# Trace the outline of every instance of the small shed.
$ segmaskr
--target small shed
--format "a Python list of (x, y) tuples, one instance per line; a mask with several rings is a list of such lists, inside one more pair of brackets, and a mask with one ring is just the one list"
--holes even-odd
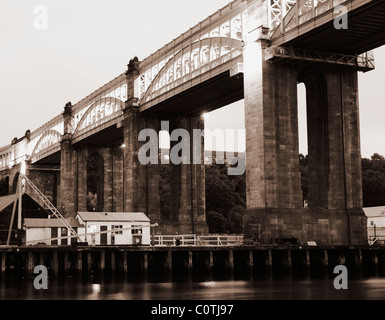
[(78, 219), (79, 223), (85, 226), (87, 234), (94, 233), (94, 235), (88, 235), (86, 241), (91, 245), (150, 245), (151, 241), (150, 220), (143, 212), (78, 212), (75, 218)]
[[(67, 238), (51, 240), (46, 240), (49, 239), (63, 237), (71, 235), (69, 230), (64, 226), (62, 221), (58, 219), (54, 218), (47, 219), (35, 218), (25, 218), (24, 220), (25, 240), (27, 244), (32, 241), (35, 243), (43, 243), (47, 245), (68, 245), (72, 243), (76, 242), (76, 238)], [(85, 227), (77, 219), (71, 218), (66, 218), (67, 223), (79, 234), (85, 234)]]

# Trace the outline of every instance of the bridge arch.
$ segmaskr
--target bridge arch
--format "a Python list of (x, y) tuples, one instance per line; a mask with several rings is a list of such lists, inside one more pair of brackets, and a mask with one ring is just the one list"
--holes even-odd
[(111, 97), (106, 97), (108, 98), (103, 98), (93, 103), (83, 115), (80, 119), (77, 126), (73, 133), (73, 139), (78, 138), (82, 134), (87, 131), (97, 126), (107, 122), (113, 119), (122, 114), (124, 106), (124, 102), (119, 99)]
[[(237, 56), (241, 55), (241, 49), (243, 46), (243, 42), (237, 39), (224, 37), (212, 37), (199, 40), (185, 47), (166, 60), (164, 65), (159, 64), (160, 69), (151, 82), (146, 78), (142, 86), (146, 87), (146, 82), (150, 83), (147, 88), (141, 90), (143, 93), (139, 101), (140, 105), (187, 81), (228, 61)], [(148, 77), (145, 73), (144, 78)]]
[(51, 129), (44, 133), (40, 138), (36, 144), (33, 150), (31, 155), (31, 159), (34, 159), (37, 154), (43, 150), (44, 150), (60, 142), (61, 138), (62, 135), (57, 130), (53, 130)]

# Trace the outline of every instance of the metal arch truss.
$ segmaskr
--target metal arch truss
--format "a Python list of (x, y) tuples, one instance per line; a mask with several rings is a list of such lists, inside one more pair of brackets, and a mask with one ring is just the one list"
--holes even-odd
[(156, 67), (157, 73), (151, 82), (149, 78), (151, 74), (147, 73), (141, 76), (140, 80), (141, 94), (140, 105), (152, 100), (166, 92), (219, 66), (235, 58), (241, 56), (243, 44), (241, 40), (222, 37), (213, 37), (204, 39), (193, 43), (184, 48), (168, 59), (164, 66), (160, 65)]
[[(283, 1), (290, 2), (290, 6), (289, 10), (285, 10), (289, 7), (287, 5), (280, 12), (282, 16), (279, 16), (278, 9), (273, 9), (273, 4), (271, 10), (271, 22), (270, 26), (271, 38), (274, 39), (278, 37), (284, 33), (291, 30), (304, 23), (312, 19), (337, 6), (346, 0), (275, 0), (270, 0), (273, 2), (279, 2)], [(274, 7), (279, 7), (276, 3)]]
[(232, 60), (236, 63), (236, 60), (242, 57), (242, 51), (243, 41), (248, 32), (249, 14), (250, 6), (255, 6), (254, 2), (251, 3), (244, 1), (237, 0), (232, 2), (227, 6), (198, 24), (144, 60), (140, 62), (139, 68), (140, 72), (138, 77), (135, 81), (135, 94), (139, 99), (139, 103), (142, 107), (144, 103), (148, 106), (153, 99), (159, 100), (161, 95), (174, 89), (194, 79), (194, 81), (204, 74), (206, 74), (210, 71), (227, 68)]
[(270, 0), (269, 5), (269, 21), (270, 31), (273, 32), (273, 30), (277, 29), (278, 27), (281, 23), (283, 19), (292, 7), (296, 4), (297, 0)]
[(298, 49), (283, 47), (270, 47), (265, 50), (265, 61), (275, 62), (279, 61), (288, 62), (298, 60), (306, 61), (310, 62), (331, 64), (355, 68), (360, 71), (369, 71), (375, 69), (375, 63), (373, 51), (370, 51), (360, 55), (348, 55), (336, 53), (329, 53), (302, 49)]

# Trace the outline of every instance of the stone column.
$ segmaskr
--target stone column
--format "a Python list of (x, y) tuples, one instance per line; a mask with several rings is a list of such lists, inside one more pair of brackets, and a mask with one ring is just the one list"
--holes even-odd
[(124, 182), (124, 211), (129, 212), (133, 212), (142, 211), (146, 213), (146, 202), (145, 204), (146, 197), (145, 193), (146, 183), (145, 168), (140, 165), (138, 157), (139, 146), (138, 137), (141, 128), (144, 128), (144, 120), (140, 117), (139, 110), (135, 100), (130, 100), (126, 102), (126, 107), (124, 111), (124, 115), (125, 119), (124, 124), (124, 145), (125, 145), (123, 158)]
[(58, 208), (64, 216), (75, 216), (77, 212), (77, 175), (76, 152), (72, 147), (71, 141), (72, 137), (71, 130), (72, 106), (69, 102), (65, 107), (63, 115), (64, 121), (64, 133), (61, 142), (61, 155), (60, 188), (60, 199)]
[[(187, 131), (189, 137), (183, 140), (188, 149), (186, 150), (188, 155), (181, 164), (172, 164), (176, 160), (171, 159), (171, 191), (170, 216), (171, 220), (178, 221), (170, 232), (177, 233), (197, 233), (199, 234), (208, 232), (208, 227), (206, 223), (205, 200), (205, 177), (204, 154), (204, 143), (203, 134), (204, 124), (203, 120), (200, 116), (192, 117), (186, 117), (178, 116), (172, 120), (170, 128), (171, 132), (176, 129), (183, 129)], [(194, 129), (200, 130), (203, 135), (195, 134), (196, 143), (194, 145)], [(180, 138), (179, 142), (171, 142), (171, 148), (183, 141)], [(194, 160), (194, 155), (198, 158)]]
[(245, 102), (246, 136), (247, 208), (252, 209), (280, 208), (287, 209), (302, 208), (301, 180), (299, 166), (298, 126), (297, 109), (297, 71), (289, 66), (271, 64), (264, 59), (264, 50), (267, 46), (267, 29), (261, 28), (256, 31), (253, 42), (251, 36), (244, 50), (244, 61), (245, 67), (244, 80)]

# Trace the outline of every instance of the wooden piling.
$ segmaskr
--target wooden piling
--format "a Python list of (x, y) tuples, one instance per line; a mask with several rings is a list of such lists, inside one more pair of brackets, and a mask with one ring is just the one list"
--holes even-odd
[(378, 258), (377, 251), (373, 251), (373, 259), (372, 257), (373, 261), (374, 271), (374, 275), (376, 278), (379, 274), (378, 263)]
[(322, 261), (323, 268), (323, 272), (326, 277), (329, 277), (329, 267), (328, 250), (326, 249), (324, 249), (324, 253)]
[(58, 253), (55, 249), (52, 254), (52, 258), (51, 263), (52, 274), (54, 277), (58, 275)]
[(69, 253), (66, 251), (64, 254), (64, 264), (63, 262), (64, 270), (64, 276), (67, 277), (68, 277), (69, 273), (70, 266)]
[(143, 273), (146, 280), (148, 277), (148, 265), (149, 267), (148, 260), (148, 254), (146, 251), (143, 256)]
[(7, 257), (6, 252), (2, 252), (4, 253), (1, 253), (1, 278), (4, 279), (6, 274), (6, 261)]
[(356, 269), (355, 267), (356, 275), (360, 278), (361, 278), (363, 274), (363, 263), (362, 250), (360, 249), (358, 249), (355, 255), (355, 263)]
[(123, 251), (123, 267), (124, 277), (126, 278), (128, 274), (128, 262), (127, 251)]
[(33, 253), (32, 251), (28, 251), (27, 253), (26, 266), (26, 278), (28, 279), (32, 277), (33, 277), (34, 261)]
[(105, 267), (105, 250), (101, 250), (100, 255), (100, 261), (99, 265), (100, 267), (100, 271), (101, 275), (104, 275)]
[(251, 250), (249, 250), (248, 260), (248, 264), (249, 274), (251, 276), (253, 276), (254, 272), (254, 266), (253, 251)]
[(231, 248), (228, 253), (228, 262), (230, 275), (233, 276), (234, 274), (234, 256), (233, 251)]
[(270, 248), (268, 251), (267, 249), (267, 254), (265, 262), (266, 269), (266, 273), (268, 277), (272, 276), (273, 272), (273, 266), (272, 251)]
[(115, 274), (115, 266), (116, 268), (115, 261), (115, 252), (113, 251), (111, 251), (111, 272), (113, 277)]
[(40, 265), (44, 265), (45, 267), (45, 256), (44, 252), (40, 252), (39, 255), (39, 263)]
[(287, 263), (286, 267), (288, 275), (291, 275), (292, 273), (292, 258), (291, 251), (289, 248), (287, 251), (287, 255), (286, 259)]
[(209, 269), (210, 273), (213, 271), (214, 265), (213, 251), (211, 249), (209, 252)]
[(82, 254), (83, 256), (83, 252), (82, 251), (78, 251), (77, 253), (76, 266), (76, 276), (79, 278), (83, 277), (82, 276), (83, 259)]
[(170, 250), (168, 250), (167, 255), (166, 261), (168, 276), (171, 277), (172, 275), (172, 251)]
[(92, 258), (90, 250), (89, 252), (88, 250), (86, 254), (87, 268), (87, 273), (88, 277), (90, 277), (92, 272)]
[(189, 250), (188, 253), (188, 262), (187, 266), (188, 272), (192, 272), (193, 266), (193, 254), (191, 250)]
[(310, 276), (311, 271), (310, 258), (310, 252), (307, 248), (305, 252), (306, 256), (306, 275), (308, 279)]

